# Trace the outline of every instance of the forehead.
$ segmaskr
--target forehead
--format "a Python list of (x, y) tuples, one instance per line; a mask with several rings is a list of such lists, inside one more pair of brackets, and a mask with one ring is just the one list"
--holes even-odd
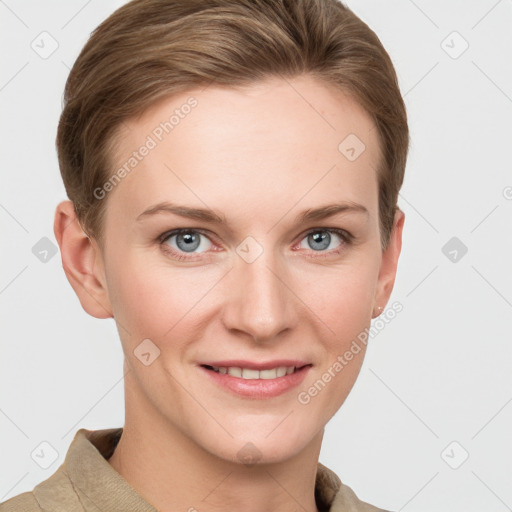
[[(210, 86), (191, 90), (160, 100), (138, 117), (125, 121), (118, 133), (118, 143), (112, 173), (124, 166), (126, 171), (123, 178), (110, 194), (112, 208), (133, 219), (151, 203), (168, 200), (214, 208), (221, 207), (229, 215), (229, 208), (244, 207), (250, 209), (281, 206), (288, 209), (300, 200), (304, 209), (314, 202), (339, 199), (366, 201), (368, 210), (374, 208), (377, 195), (376, 170), (381, 156), (377, 131), (371, 118), (359, 104), (343, 91), (307, 76), (290, 79), (272, 78), (240, 88)], [(240, 204), (234, 199), (241, 196)]]

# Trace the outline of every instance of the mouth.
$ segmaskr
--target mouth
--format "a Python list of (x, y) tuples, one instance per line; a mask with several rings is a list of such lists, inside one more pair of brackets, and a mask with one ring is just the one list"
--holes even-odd
[(285, 365), (281, 362), (277, 365), (273, 363), (258, 365), (245, 362), (235, 367), (233, 363), (202, 364), (198, 367), (208, 378), (220, 388), (237, 397), (256, 399), (269, 399), (283, 394), (300, 385), (313, 365), (300, 363), (294, 364), (288, 360)]
[(205, 364), (201, 366), (211, 371), (221, 374), (244, 379), (247, 380), (268, 380), (285, 377), (287, 375), (293, 374), (308, 366), (312, 366), (311, 364), (307, 364), (299, 366), (276, 366), (271, 368), (258, 370), (258, 369), (236, 366), (215, 366)]

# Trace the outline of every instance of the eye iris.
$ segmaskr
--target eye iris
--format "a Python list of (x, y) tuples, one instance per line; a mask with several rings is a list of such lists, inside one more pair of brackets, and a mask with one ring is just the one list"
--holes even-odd
[[(191, 252), (195, 250), (199, 245), (199, 234), (194, 234), (190, 232), (185, 233), (181, 233), (177, 235), (176, 239), (176, 243), (178, 247), (182, 250), (186, 252)], [(181, 245), (184, 243), (186, 245)]]
[(326, 231), (320, 231), (322, 232), (317, 232), (313, 233), (308, 236), (308, 242), (312, 240), (316, 243), (321, 243), (321, 247), (311, 247), (316, 250), (320, 249), (324, 249), (328, 247), (330, 243), (330, 234)]

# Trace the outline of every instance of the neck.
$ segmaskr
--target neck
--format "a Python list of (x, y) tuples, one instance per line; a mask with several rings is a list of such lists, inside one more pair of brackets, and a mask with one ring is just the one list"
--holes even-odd
[[(318, 512), (315, 500), (315, 482), (318, 460), (323, 434), (323, 428), (305, 448), (285, 461), (248, 465), (220, 458), (206, 450), (160, 415), (146, 397), (139, 397), (133, 388), (126, 404), (125, 426), (117, 447), (108, 462), (143, 498), (161, 512), (181, 510), (192, 512), (217, 512), (227, 510), (243, 510), (247, 512), (287, 512), (298, 509), (309, 512)], [(127, 378), (124, 385), (129, 386)]]

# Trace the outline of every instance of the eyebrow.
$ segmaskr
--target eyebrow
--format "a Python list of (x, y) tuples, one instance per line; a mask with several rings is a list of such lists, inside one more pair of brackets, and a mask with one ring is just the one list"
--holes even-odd
[[(215, 224), (227, 224), (225, 218), (217, 214), (213, 210), (206, 208), (198, 208), (175, 204), (165, 201), (150, 207), (140, 214), (135, 220), (140, 221), (157, 214), (166, 213), (171, 213), (186, 218), (204, 221)], [(321, 220), (339, 213), (362, 213), (369, 217), (369, 212), (367, 208), (361, 204), (350, 201), (345, 202), (329, 204), (313, 209), (307, 209), (296, 216), (295, 222), (299, 224), (314, 221)]]

